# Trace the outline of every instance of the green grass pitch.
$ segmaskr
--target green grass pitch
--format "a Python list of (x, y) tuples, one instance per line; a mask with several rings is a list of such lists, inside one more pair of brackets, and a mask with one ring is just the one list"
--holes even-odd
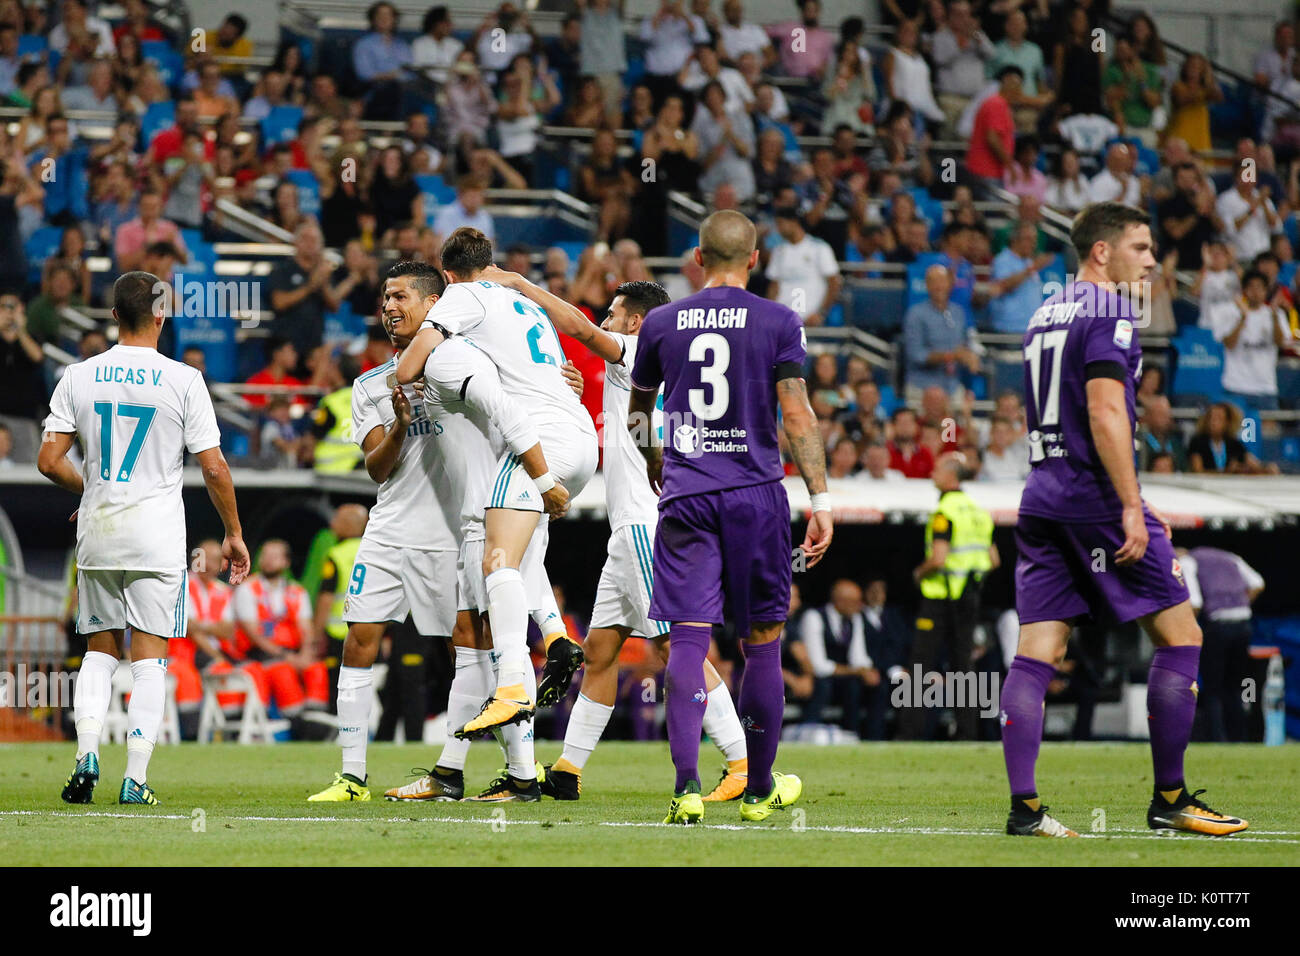
[[(1045, 744), (1039, 763), (1038, 784), (1054, 814), (1089, 838), (1071, 841), (1015, 839), (1000, 835), (1007, 808), (1002, 760), (997, 744), (867, 744), (849, 747), (782, 746), (777, 768), (800, 774), (806, 784), (800, 805), (759, 825), (740, 823), (737, 804), (708, 804), (702, 827), (662, 827), (672, 776), (666, 744), (602, 743), (587, 768), (580, 802), (493, 806), (468, 803), (395, 804), (382, 800), (382, 789), (404, 782), (410, 769), (434, 758), (428, 747), (372, 745), (369, 759), (373, 800), (363, 804), (307, 804), (304, 798), (330, 781), (340, 758), (336, 744), (234, 745), (159, 747), (149, 775), (162, 803), (158, 808), (120, 807), (114, 803), (125, 759), (124, 747), (105, 748), (95, 805), (70, 808), (58, 795), (72, 764), (73, 745), (0, 745), (0, 841), (7, 865), (677, 865), (1128, 865), (1235, 866), (1300, 865), (1300, 746), (1193, 746), (1188, 758), (1189, 781), (1215, 806), (1251, 821), (1251, 831), (1226, 838), (1152, 834), (1144, 824), (1150, 784), (1148, 748), (1141, 744)], [(472, 749), (466, 779), (472, 789), (484, 785), (499, 764), (498, 748), (485, 742)], [(707, 789), (721, 763), (716, 752), (705, 743), (701, 765)], [(553, 761), (560, 744), (540, 742), (539, 758)]]

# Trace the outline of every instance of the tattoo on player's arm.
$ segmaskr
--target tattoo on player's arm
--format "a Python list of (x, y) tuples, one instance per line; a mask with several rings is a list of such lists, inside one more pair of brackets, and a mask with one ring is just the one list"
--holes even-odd
[(826, 491), (826, 475), (825, 450), (816, 419), (809, 402), (805, 382), (802, 378), (788, 377), (778, 381), (776, 387), (784, 422), (784, 429), (794, 461), (804, 479), (810, 494), (817, 494)]

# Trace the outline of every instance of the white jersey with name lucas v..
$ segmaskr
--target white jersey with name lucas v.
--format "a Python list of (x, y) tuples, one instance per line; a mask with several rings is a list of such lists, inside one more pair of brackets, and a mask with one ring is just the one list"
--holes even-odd
[(219, 446), (220, 435), (209, 393), (201, 374), (194, 368), (165, 357), (152, 348), (119, 344), (99, 355), (67, 367), (54, 392), (45, 430), (79, 435), (84, 455), (84, 487), (77, 518), (77, 565), (80, 570), (180, 571), (186, 567), (186, 526), (182, 496), (184, 452), (195, 454)]

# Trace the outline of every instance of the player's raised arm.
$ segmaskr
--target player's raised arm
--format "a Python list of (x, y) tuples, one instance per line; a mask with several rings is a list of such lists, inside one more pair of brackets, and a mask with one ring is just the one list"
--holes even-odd
[(249, 572), (251, 563), (249, 553), (242, 537), (242, 528), (238, 513), (233, 483), (228, 465), (219, 446), (214, 446), (196, 454), (210, 498), (222, 521), (225, 529), (225, 537), (222, 543), (223, 571), (228, 566), (230, 571), (229, 580), (232, 585), (238, 585)]
[(611, 335), (589, 320), (579, 308), (532, 282), (522, 275), (504, 270), (494, 265), (481, 272), (480, 278), (492, 281), (518, 292), (537, 304), (544, 310), (559, 331), (581, 342), (589, 351), (608, 362), (620, 362), (623, 356), (623, 347), (616, 337)]
[(415, 382), (421, 375), (428, 357), (438, 345), (445, 341), (445, 337), (440, 329), (430, 326), (422, 328), (407, 347), (403, 350), (396, 367), (396, 376), (399, 384), (410, 384)]
[(1122, 525), (1126, 540), (1115, 556), (1118, 565), (1128, 565), (1140, 560), (1145, 552), (1149, 540), (1134, 460), (1132, 427), (1127, 413), (1124, 381), (1111, 377), (1091, 376), (1087, 382), (1086, 389), (1089, 423), (1094, 444), (1101, 461), (1122, 505)]
[(805, 538), (801, 547), (809, 567), (817, 563), (825, 553), (832, 539), (833, 527), (826, 481), (825, 450), (815, 416), (809, 401), (804, 380), (793, 375), (778, 380), (776, 384), (777, 395), (781, 410), (784, 430), (793, 458), (812, 498), (812, 509)]

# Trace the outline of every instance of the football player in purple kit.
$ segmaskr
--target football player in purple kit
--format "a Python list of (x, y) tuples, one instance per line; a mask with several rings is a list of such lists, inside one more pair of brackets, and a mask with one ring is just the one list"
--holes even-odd
[(1246, 821), (1212, 811), (1184, 785), (1183, 760), (1194, 718), (1201, 635), (1163, 517), (1143, 502), (1134, 463), (1135, 386), (1142, 367), (1131, 293), (1147, 279), (1156, 262), (1148, 215), (1122, 203), (1104, 202), (1086, 207), (1073, 222), (1071, 238), (1081, 264), (1077, 279), (1048, 299), (1032, 316), (1023, 343), (1031, 469), (1020, 504), (1017, 528), (1016, 603), (1021, 625), (1017, 654), (1001, 692), (1002, 740), (1011, 793), (1008, 834), (1073, 838), (1078, 834), (1048, 815), (1037, 793), (1034, 770), (1042, 735), (1044, 698), (1076, 620), (1089, 617), (1122, 622), (1138, 620), (1156, 647), (1149, 671), (1147, 704), (1155, 787), (1147, 817), (1149, 827), (1221, 835), (1246, 829)]
[[(821, 559), (832, 540), (832, 525), (823, 446), (801, 374), (807, 346), (801, 320), (790, 308), (744, 291), (758, 257), (754, 223), (736, 211), (718, 211), (704, 220), (693, 256), (707, 277), (702, 291), (652, 310), (645, 318), (633, 369), (628, 426), (647, 461), (647, 474), (661, 501), (654, 551), (655, 581), (651, 617), (671, 623), (666, 681), (667, 723), (677, 783), (665, 823), (698, 823), (704, 812), (697, 765), (707, 696), (704, 667), (713, 625), (731, 619), (742, 639), (746, 661), (738, 701), (748, 749), (749, 779), (740, 809), (742, 820), (760, 821), (797, 800), (803, 788), (798, 776), (772, 773), (785, 705), (779, 639), (788, 613), (792, 574), (790, 516), (777, 437), (778, 409), (791, 452), (813, 499), (801, 560), (809, 567)], [(659, 385), (663, 384), (663, 448), (654, 444), (653, 414)]]

